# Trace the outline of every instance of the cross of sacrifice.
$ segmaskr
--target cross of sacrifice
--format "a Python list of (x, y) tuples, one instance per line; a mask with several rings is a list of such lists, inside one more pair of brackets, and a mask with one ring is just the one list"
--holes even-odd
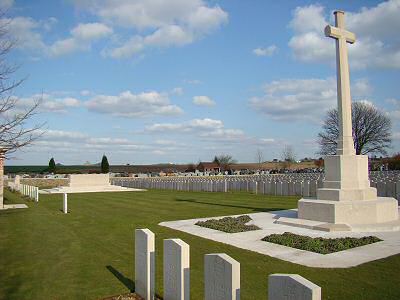
[(325, 36), (336, 39), (336, 53), (337, 75), (337, 92), (338, 104), (339, 126), (339, 137), (337, 143), (337, 155), (355, 155), (354, 145), (352, 135), (351, 101), (350, 86), (350, 80), (348, 60), (347, 43), (354, 43), (356, 39), (355, 34), (346, 30), (345, 29), (345, 20), (343, 11), (334, 11), (336, 27), (328, 25), (325, 29)]

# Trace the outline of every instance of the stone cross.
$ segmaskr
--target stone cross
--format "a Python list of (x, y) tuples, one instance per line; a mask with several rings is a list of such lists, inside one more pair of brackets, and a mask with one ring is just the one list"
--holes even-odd
[(356, 39), (354, 34), (345, 30), (345, 20), (343, 11), (334, 11), (336, 27), (328, 25), (325, 29), (325, 36), (336, 39), (336, 53), (337, 75), (337, 92), (338, 106), (339, 128), (339, 137), (337, 143), (337, 155), (355, 155), (354, 143), (352, 136), (351, 98), (350, 89), (350, 80), (348, 58), (347, 43), (354, 43)]

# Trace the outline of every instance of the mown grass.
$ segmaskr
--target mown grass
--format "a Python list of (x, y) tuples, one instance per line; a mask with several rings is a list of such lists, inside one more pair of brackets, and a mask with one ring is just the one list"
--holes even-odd
[(240, 193), (198, 193), (163, 191), (75, 194), (70, 194), (68, 200), (69, 214), (65, 215), (61, 213), (62, 195), (41, 195), (40, 203), (27, 202), (16, 195), (5, 191), (6, 203), (28, 203), (29, 209), (0, 211), (0, 299), (95, 299), (128, 292), (133, 288), (134, 228), (148, 228), (156, 234), (156, 277), (157, 293), (162, 296), (162, 240), (168, 238), (181, 238), (191, 246), (191, 299), (203, 299), (203, 258), (206, 253), (226, 253), (241, 263), (241, 299), (267, 299), (267, 276), (272, 273), (294, 273), (299, 274), (321, 286), (324, 299), (400, 299), (400, 277), (398, 273), (400, 266), (400, 255), (395, 256), (346, 269), (322, 269), (305, 267), (163, 227), (156, 225), (162, 221), (244, 214), (264, 211), (293, 208), (297, 206), (297, 197), (278, 197)]

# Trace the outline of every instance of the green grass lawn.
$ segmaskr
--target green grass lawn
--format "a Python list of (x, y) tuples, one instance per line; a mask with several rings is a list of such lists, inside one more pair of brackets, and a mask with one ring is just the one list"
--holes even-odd
[(134, 228), (148, 228), (156, 234), (157, 278), (157, 293), (162, 295), (162, 240), (168, 238), (181, 238), (191, 246), (191, 299), (203, 299), (203, 254), (224, 252), (241, 263), (241, 299), (267, 299), (267, 278), (270, 273), (297, 273), (321, 286), (324, 299), (400, 299), (400, 255), (395, 256), (346, 269), (321, 269), (304, 267), (259, 254), (204, 239), (156, 225), (162, 221), (240, 214), (297, 207), (297, 197), (278, 197), (240, 193), (198, 193), (162, 191), (107, 193), (71, 194), (68, 199), (69, 215), (61, 214), (62, 195), (41, 195), (40, 203), (26, 202), (17, 195), (5, 191), (6, 203), (28, 203), (29, 209), (0, 211), (0, 299), (97, 299), (108, 296), (127, 292), (133, 288)]

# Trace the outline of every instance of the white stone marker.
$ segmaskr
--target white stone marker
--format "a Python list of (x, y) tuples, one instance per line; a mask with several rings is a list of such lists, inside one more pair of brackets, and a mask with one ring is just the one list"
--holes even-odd
[(164, 264), (163, 268), (164, 274), (164, 300), (190, 300), (190, 254), (189, 245), (180, 239), (164, 239)]
[(240, 300), (240, 263), (235, 260), (226, 254), (222, 253), (223, 254), (205, 254), (204, 267), (205, 296), (205, 300)]
[(146, 300), (153, 300), (155, 291), (155, 238), (154, 233), (147, 229), (136, 229), (135, 232), (135, 292), (140, 296)]
[(65, 193), (63, 195), (63, 213), (66, 214), (68, 213), (68, 195), (69, 194)]
[(271, 274), (268, 279), (268, 299), (271, 300), (321, 300), (321, 288), (310, 281), (297, 274)]
[(39, 202), (39, 189), (40, 188), (36, 187), (35, 194), (35, 201), (38, 202)]

